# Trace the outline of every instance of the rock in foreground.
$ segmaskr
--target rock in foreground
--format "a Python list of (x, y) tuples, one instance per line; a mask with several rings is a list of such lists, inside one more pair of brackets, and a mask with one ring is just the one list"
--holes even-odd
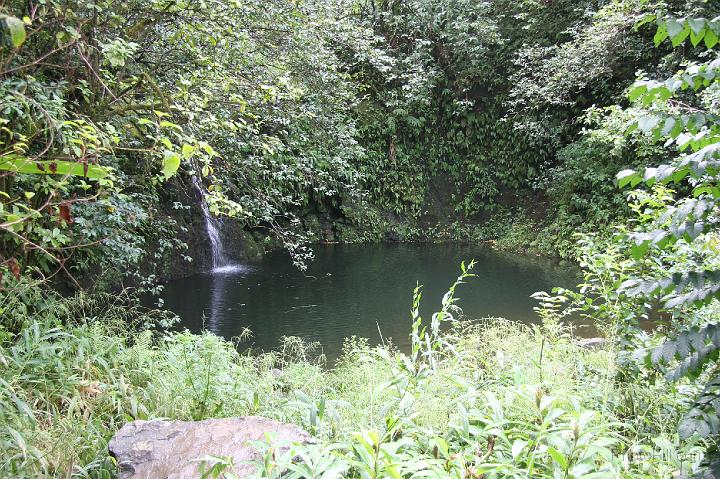
[(250, 416), (241, 418), (211, 419), (193, 422), (156, 420), (148, 421), (134, 421), (123, 426), (109, 443), (109, 451), (118, 461), (120, 479), (196, 479), (200, 476), (198, 459), (208, 455), (233, 457), (235, 470), (241, 478), (253, 474), (257, 466), (248, 462), (261, 459), (254, 441), (265, 441), (267, 432), (274, 438), (272, 444), (286, 451), (292, 443), (306, 443), (312, 440), (310, 435), (295, 425), (280, 423), (266, 418)]

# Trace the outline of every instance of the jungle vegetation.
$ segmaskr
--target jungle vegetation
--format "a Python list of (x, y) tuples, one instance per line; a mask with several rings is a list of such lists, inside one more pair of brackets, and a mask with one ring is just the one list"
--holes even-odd
[[(259, 477), (554, 477), (720, 477), (720, 244), (717, 215), (720, 190), (720, 4), (710, 0), (124, 0), (4, 0), (0, 10), (0, 477), (114, 477), (116, 466), (107, 454), (107, 440), (127, 420), (160, 417), (195, 419), (257, 413), (302, 425), (320, 441), (278, 458), (270, 446)], [(140, 306), (136, 294), (157, 291), (168, 263), (194, 260), (184, 237), (195, 234), (181, 219), (199, 200), (266, 248), (286, 248), (300, 269), (312, 258), (308, 245), (315, 241), (491, 241), (498, 247), (560, 256), (581, 264), (585, 278), (578, 288), (537, 294), (540, 324), (530, 328), (507, 321), (466, 318), (456, 309), (453, 285), (432, 319), (418, 316), (421, 289), (416, 290), (407, 331), (414, 342), (410, 353), (349, 338), (340, 364), (328, 370), (302, 341), (288, 338), (282, 350), (254, 356), (211, 334), (169, 333), (170, 314)], [(606, 341), (597, 351), (579, 348), (565, 318), (573, 312), (598, 325)], [(206, 458), (205, 477), (232, 477), (233, 465), (222, 458)], [(475, 264), (463, 264), (459, 282), (468, 279)], [(657, 324), (651, 332), (639, 328), (644, 319)]]

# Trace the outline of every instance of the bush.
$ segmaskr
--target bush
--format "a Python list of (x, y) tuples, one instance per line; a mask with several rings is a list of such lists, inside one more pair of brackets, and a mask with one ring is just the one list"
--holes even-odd
[[(335, 367), (327, 370), (310, 346), (290, 337), (279, 351), (258, 355), (238, 352), (236, 345), (210, 334), (170, 333), (121, 331), (106, 318), (91, 319), (77, 306), (78, 298), (47, 300), (69, 315), (59, 324), (54, 316), (35, 314), (15, 338), (0, 343), (0, 423), (0, 475), (16, 477), (111, 477), (115, 466), (107, 454), (107, 440), (126, 421), (155, 418), (192, 419), (257, 414), (300, 425), (320, 439), (317, 445), (292, 452), (303, 459), (292, 467), (276, 457), (277, 472), (289, 466), (294, 477), (331, 477), (307, 471), (319, 462), (350, 477), (430, 475), (434, 477), (554, 477), (559, 474), (573, 477), (595, 472), (603, 477), (656, 477), (678, 469), (693, 451), (692, 444), (679, 444), (676, 433), (678, 392), (648, 383), (618, 383), (615, 356), (611, 349), (587, 350), (577, 347), (571, 330), (561, 322), (562, 314), (546, 302), (542, 326), (525, 326), (501, 319), (458, 320), (460, 312), (454, 307), (453, 288), (429, 324), (416, 314), (422, 291), (416, 290), (412, 328), (413, 348), (408, 355), (389, 345), (371, 347), (364, 339), (348, 339), (344, 354)], [(659, 458), (641, 464), (626, 457), (640, 453)], [(229, 472), (233, 464), (218, 461), (213, 473)], [(661, 454), (662, 447), (679, 450), (672, 457)]]

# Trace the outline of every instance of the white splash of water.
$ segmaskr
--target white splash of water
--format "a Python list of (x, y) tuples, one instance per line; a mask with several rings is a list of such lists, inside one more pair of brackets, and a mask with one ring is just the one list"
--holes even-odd
[(244, 270), (242, 266), (231, 264), (229, 259), (225, 253), (220, 233), (222, 222), (211, 214), (205, 197), (202, 184), (198, 177), (193, 174), (192, 182), (201, 198), (201, 208), (211, 249), (212, 265), (212, 272), (224, 273), (237, 272)]
[(226, 265), (213, 268), (213, 273), (223, 274), (244, 273), (249, 272), (251, 269), (244, 265), (232, 264), (228, 264)]

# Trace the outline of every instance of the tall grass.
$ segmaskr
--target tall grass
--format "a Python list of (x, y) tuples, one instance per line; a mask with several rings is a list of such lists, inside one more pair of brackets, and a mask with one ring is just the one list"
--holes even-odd
[[(239, 353), (235, 345), (211, 334), (167, 333), (140, 327), (151, 320), (139, 313), (132, 317), (139, 329), (119, 327), (111, 308), (77, 306), (77, 299), (44, 298), (58, 306), (29, 311), (20, 331), (0, 341), (0, 477), (112, 477), (115, 467), (107, 452), (107, 441), (126, 421), (155, 418), (196, 419), (256, 414), (301, 425), (320, 439), (317, 445), (293, 452), (304, 458), (296, 465), (279, 463), (267, 477), (287, 468), (297, 477), (459, 477), (573, 477), (591, 474), (601, 477), (658, 477), (679, 470), (681, 461), (691, 465), (692, 445), (680, 445), (675, 434), (677, 396), (663, 385), (618, 383), (612, 349), (588, 350), (577, 347), (571, 332), (546, 311), (544, 326), (529, 327), (500, 319), (458, 321), (452, 290), (430, 322), (419, 317), (415, 306), (413, 320), (408, 323), (416, 347), (406, 355), (389, 346), (371, 347), (364, 339), (347, 339), (342, 357), (333, 369), (324, 369), (322, 359), (297, 338), (289, 338), (278, 352), (256, 355)], [(219, 462), (213, 475), (230, 474), (232, 464)], [(59, 322), (56, 311), (68, 315)]]

